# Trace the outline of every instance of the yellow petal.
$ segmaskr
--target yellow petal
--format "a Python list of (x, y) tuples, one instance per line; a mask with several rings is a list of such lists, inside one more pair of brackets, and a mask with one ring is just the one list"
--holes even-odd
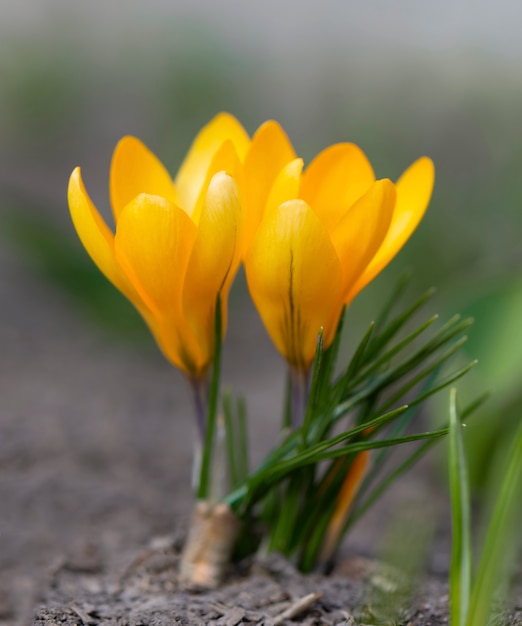
[(295, 159), (295, 152), (285, 132), (277, 122), (270, 120), (261, 125), (253, 136), (244, 164), (246, 186), (247, 228), (247, 245), (251, 241), (265, 211), (266, 202), (271, 188), (279, 173), (286, 164)]
[(208, 355), (202, 353), (198, 342), (186, 320), (175, 313), (171, 312), (156, 315), (150, 327), (158, 345), (166, 358), (192, 378), (197, 380), (204, 379), (208, 365)]
[(181, 206), (190, 213), (196, 202), (207, 176), (207, 172), (213, 157), (222, 144), (227, 140), (231, 141), (236, 153), (241, 161), (244, 160), (250, 141), (246, 132), (240, 123), (232, 116), (226, 113), (220, 113), (199, 132), (178, 172), (175, 183), (179, 195)]
[(359, 198), (366, 192), (375, 179), (372, 167), (362, 150), (352, 143), (342, 143), (328, 147), (317, 155), (306, 170), (303, 176), (300, 195), (316, 212), (329, 230), (340, 220), (346, 210)]
[[(77, 167), (71, 176), (68, 193), (69, 202), (72, 219), (78, 234), (88, 253), (103, 273), (134, 305), (144, 318), (157, 342), (167, 358), (190, 375), (197, 375), (200, 359), (189, 329), (184, 327), (183, 320), (176, 319), (175, 324), (168, 315), (158, 315), (157, 311), (152, 311), (138, 292), (117, 260), (115, 254), (115, 238), (101, 218), (85, 190), (80, 173)], [(186, 348), (187, 343), (191, 348)]]
[(431, 196), (434, 182), (434, 167), (432, 161), (426, 157), (422, 157), (411, 165), (402, 175), (396, 184), (397, 197), (390, 227), (384, 240), (374, 257), (351, 291), (350, 300), (382, 271), (401, 249), (407, 241), (418, 225), (426, 210)]
[(301, 180), (302, 169), (304, 164), (302, 158), (297, 158), (285, 165), (276, 178), (271, 189), (270, 193), (266, 202), (266, 213), (270, 212), (286, 201), (299, 198), (299, 191)]
[(176, 192), (170, 175), (156, 156), (137, 138), (130, 136), (126, 136), (119, 141), (114, 152), (111, 164), (110, 177), (110, 194), (112, 208), (116, 223), (123, 208), (141, 193), (163, 197), (170, 202), (177, 204)]
[(389, 228), (395, 203), (396, 195), (394, 183), (387, 179), (376, 181), (369, 189), (345, 214), (337, 226), (331, 233), (331, 237), (343, 270), (343, 290), (346, 295), (354, 283), (360, 276), (375, 255), (383, 241)]
[(214, 176), (209, 184), (205, 205), (200, 218), (197, 236), (187, 269), (183, 295), (183, 313), (199, 342), (202, 354), (206, 354), (208, 362), (212, 358), (214, 342), (214, 321), (217, 293), (222, 293), (223, 335), (226, 328), (227, 299), (228, 291), (239, 266), (242, 247), (242, 216), (236, 183), (232, 177), (222, 171)]
[(243, 181), (242, 170), (238, 155), (231, 141), (227, 140), (218, 148), (209, 163), (200, 189), (194, 205), (190, 207), (185, 206), (183, 207), (191, 217), (195, 224), (199, 223), (200, 217), (206, 202), (208, 188), (214, 175), (220, 172), (225, 172), (234, 178), (238, 186), (238, 194), (244, 186)]
[(179, 312), (181, 308), (181, 295), (189, 258), (196, 235), (196, 226), (182, 209), (160, 197), (141, 194), (125, 207), (119, 217), (115, 239), (115, 254), (118, 261), (142, 298), (157, 316), (162, 312)]
[(141, 311), (144, 306), (142, 301), (116, 261), (114, 253), (114, 236), (100, 215), (86, 191), (84, 186), (79, 166), (77, 167), (70, 177), (68, 189), (68, 201), (72, 220), (78, 235), (87, 252), (104, 275)]
[(342, 302), (341, 291), (342, 272), (335, 250), (326, 231), (318, 217), (306, 203), (300, 200), (293, 200), (283, 204), (267, 214), (262, 222), (246, 257), (245, 266), (250, 293), (268, 332), (277, 348), (291, 365), (303, 371), (308, 370), (314, 355), (318, 331), (332, 318), (335, 311), (339, 313)]
[(197, 233), (196, 226), (182, 209), (160, 197), (141, 194), (123, 209), (118, 221), (115, 239), (115, 256), (137, 291), (151, 310), (152, 319), (149, 324), (159, 346), (168, 359), (191, 376), (197, 378), (203, 375), (206, 365), (197, 340), (182, 313), (182, 292), (189, 258)]

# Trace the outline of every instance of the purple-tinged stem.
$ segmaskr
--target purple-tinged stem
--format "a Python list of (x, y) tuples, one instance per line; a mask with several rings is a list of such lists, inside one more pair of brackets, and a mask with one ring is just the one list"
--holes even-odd
[(309, 390), (309, 373), (292, 367), (290, 367), (289, 370), (291, 389), (291, 425), (294, 430), (302, 425), (304, 420), (308, 398)]
[(189, 383), (192, 391), (194, 404), (198, 442), (202, 448), (203, 444), (204, 446), (206, 430), (207, 398), (207, 384), (205, 379), (188, 378)]

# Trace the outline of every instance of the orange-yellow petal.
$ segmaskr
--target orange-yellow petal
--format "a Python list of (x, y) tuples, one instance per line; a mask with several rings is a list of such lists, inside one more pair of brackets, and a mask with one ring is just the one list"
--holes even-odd
[(218, 293), (222, 293), (223, 327), (223, 334), (226, 328), (226, 302), (229, 289), (239, 266), (242, 247), (243, 227), (242, 213), (236, 184), (233, 178), (223, 171), (213, 176), (208, 188), (205, 205), (200, 218), (197, 235), (187, 269), (183, 295), (183, 314), (198, 340), (202, 351), (210, 360), (213, 352), (215, 303)]
[(359, 198), (364, 194), (375, 180), (373, 169), (367, 158), (360, 148), (350, 143), (341, 143), (330, 146), (317, 155), (306, 170), (303, 176), (300, 193), (300, 197), (313, 207), (329, 231), (340, 220), (346, 210)]
[(238, 186), (238, 194), (243, 188), (243, 178), (241, 165), (234, 146), (230, 140), (226, 140), (218, 149), (209, 162), (202, 185), (195, 203), (192, 207), (183, 207), (195, 223), (199, 224), (200, 217), (207, 199), (208, 188), (214, 175), (220, 172), (225, 172), (234, 178)]
[(115, 254), (118, 261), (138, 292), (149, 307), (157, 316), (162, 312), (175, 312), (181, 310), (181, 295), (189, 258), (197, 232), (196, 226), (183, 210), (161, 197), (144, 194), (140, 194), (122, 210), (118, 221), (115, 239)]
[(167, 359), (193, 379), (203, 379), (207, 370), (209, 358), (207, 354), (203, 354), (200, 346), (190, 327), (184, 318), (175, 312), (157, 314), (149, 326), (159, 347)]
[(115, 258), (114, 251), (114, 236), (96, 209), (84, 186), (79, 166), (77, 167), (70, 177), (68, 189), (68, 201), (72, 220), (78, 235), (87, 252), (98, 267), (107, 278), (111, 282), (129, 299), (141, 310), (144, 304), (122, 271)]
[(175, 181), (180, 200), (181, 206), (191, 214), (205, 181), (209, 167), (213, 157), (222, 144), (227, 140), (231, 141), (236, 153), (242, 162), (249, 147), (250, 140), (245, 130), (235, 117), (226, 113), (220, 113), (209, 122), (197, 135), (187, 155), (180, 168)]
[(274, 182), (267, 200), (265, 212), (268, 213), (276, 208), (280, 205), (289, 200), (297, 199), (299, 196), (299, 190), (300, 186), (302, 169), (304, 164), (302, 158), (297, 158), (285, 165), (276, 178)]
[(114, 216), (116, 223), (123, 208), (142, 193), (162, 197), (175, 204), (177, 203), (176, 193), (171, 176), (156, 156), (137, 138), (127, 135), (118, 142), (113, 155), (110, 172), (110, 197)]
[[(197, 372), (198, 352), (191, 342), (190, 329), (185, 329), (182, 319), (174, 323), (168, 317), (150, 309), (145, 300), (138, 292), (116, 258), (115, 251), (115, 238), (98, 213), (86, 192), (82, 182), (79, 168), (75, 169), (70, 179), (68, 195), (72, 219), (80, 239), (93, 260), (105, 275), (134, 305), (142, 315), (166, 357), (183, 370), (192, 375)], [(186, 348), (187, 343), (191, 348)]]
[(314, 355), (318, 331), (332, 318), (335, 310), (340, 312), (342, 273), (337, 255), (326, 230), (313, 210), (303, 200), (290, 200), (268, 213), (262, 222), (246, 257), (245, 268), (250, 293), (268, 332), (277, 348), (292, 366), (304, 371), (308, 370)]
[(405, 171), (396, 184), (397, 197), (391, 223), (385, 239), (372, 260), (351, 290), (349, 301), (383, 270), (402, 248), (417, 227), (423, 216), (430, 200), (434, 182), (434, 167), (432, 161), (426, 157), (422, 157), (415, 162)]
[(271, 120), (264, 123), (258, 128), (253, 137), (245, 159), (244, 166), (246, 186), (247, 226), (247, 245), (252, 240), (264, 214), (267, 199), (271, 188), (282, 168), (296, 157), (293, 147), (285, 132), (277, 122)]
[(343, 290), (346, 294), (374, 256), (382, 243), (389, 228), (395, 204), (396, 194), (394, 183), (387, 179), (383, 179), (375, 182), (370, 188), (345, 214), (330, 235), (343, 269)]

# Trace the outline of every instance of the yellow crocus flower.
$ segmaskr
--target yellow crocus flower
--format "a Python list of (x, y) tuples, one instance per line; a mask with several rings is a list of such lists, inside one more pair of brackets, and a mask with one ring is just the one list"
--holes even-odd
[[(247, 206), (252, 215), (247, 227), (248, 248), (245, 261), (246, 274), (250, 292), (267, 330), (276, 346), (294, 371), (307, 372), (313, 359), (318, 331), (323, 327), (325, 348), (331, 343), (342, 310), (396, 255), (416, 228), (428, 205), (434, 181), (434, 168), (430, 159), (423, 157), (410, 166), (395, 185), (389, 179), (376, 180), (372, 167), (361, 149), (350, 143), (336, 144), (322, 151), (303, 172), (303, 161), (297, 158), (284, 132), (276, 122), (268, 122), (255, 133), (245, 161), (245, 169)], [(259, 185), (254, 199), (249, 192), (253, 179)]]
[(226, 325), (227, 295), (243, 253), (244, 222), (242, 203), (241, 163), (244, 159), (250, 142), (249, 137), (236, 119), (228, 114), (220, 114), (201, 130), (191, 147), (174, 181), (159, 160), (137, 138), (126, 136), (118, 143), (113, 156), (110, 173), (110, 198), (116, 227), (115, 234), (109, 229), (86, 192), (79, 168), (74, 169), (69, 181), (68, 198), (72, 219), (78, 235), (90, 256), (104, 274), (134, 305), (144, 318), (165, 356), (195, 381), (203, 379), (213, 356), (215, 303), (219, 292), (221, 296), (224, 334)]

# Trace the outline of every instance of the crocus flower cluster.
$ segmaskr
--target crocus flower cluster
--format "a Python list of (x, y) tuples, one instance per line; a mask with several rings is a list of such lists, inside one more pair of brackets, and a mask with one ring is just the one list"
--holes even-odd
[(159, 160), (137, 138), (126, 136), (118, 143), (113, 156), (110, 174), (110, 196), (116, 231), (112, 233), (94, 206), (85, 189), (79, 167), (72, 173), (69, 184), (68, 199), (74, 225), (84, 246), (101, 271), (134, 305), (144, 318), (165, 356), (192, 379), (203, 379), (214, 354), (214, 317), (217, 294), (221, 293), (225, 329), (227, 294), (241, 261), (244, 218), (238, 183), (241, 177), (241, 165), (251, 142), (240, 124), (231, 116), (222, 113), (200, 132), (190, 149), (174, 181)]
[(244, 261), (249, 290), (270, 337), (292, 369), (307, 373), (313, 359), (318, 331), (323, 328), (325, 348), (332, 341), (342, 309), (395, 257), (417, 226), (428, 205), (434, 181), (433, 163), (425, 156), (411, 165), (395, 184), (389, 179), (377, 180), (368, 159), (356, 145), (344, 142), (326, 148), (304, 169), (283, 129), (274, 121), (265, 122), (250, 139), (238, 121), (228, 114), (219, 114), (198, 134), (174, 181), (158, 159), (137, 139), (125, 136), (115, 148), (110, 175), (110, 195), (116, 230), (113, 234), (99, 214), (85, 190), (78, 167), (70, 178), (68, 197), (72, 218), (82, 243), (103, 274), (138, 308), (166, 357), (194, 381), (204, 379), (213, 357), (215, 304), (219, 293), (225, 322), (228, 292), (239, 266)]

